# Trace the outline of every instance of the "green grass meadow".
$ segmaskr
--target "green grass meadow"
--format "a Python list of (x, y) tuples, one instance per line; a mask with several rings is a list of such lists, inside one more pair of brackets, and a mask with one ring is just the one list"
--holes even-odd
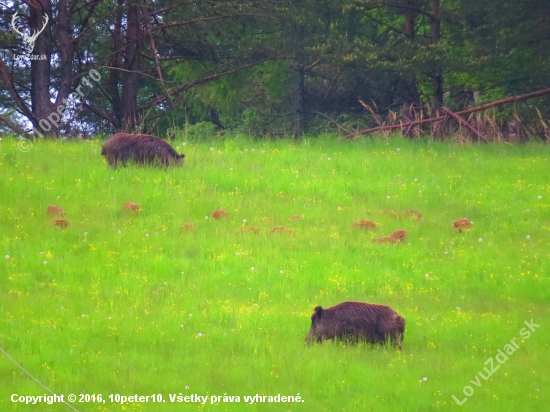
[[(255, 140), (243, 137), (171, 142), (178, 152), (187, 154), (183, 168), (163, 169), (131, 167), (111, 170), (100, 155), (101, 141), (36, 141), (30, 148), (6, 136), (0, 143), (0, 347), (40, 382), (57, 394), (76, 394), (75, 410), (87, 411), (548, 411), (550, 382), (550, 147), (536, 142), (522, 145), (463, 145), (397, 138), (348, 142), (329, 136), (294, 140)], [(314, 306), (329, 307), (348, 300), (388, 304), (407, 320), (402, 353), (390, 347), (328, 342), (305, 346)], [(0, 352), (0, 411), (71, 411), (64, 403), (27, 405), (11, 401), (12, 396), (50, 394)], [(515, 338), (518, 346), (487, 380), (478, 378), (493, 358)], [(54, 218), (45, 214), (49, 204), (65, 209), (70, 226), (64, 230), (49, 224)], [(161, 394), (165, 402), (110, 402), (109, 394), (125, 396)], [(300, 396), (302, 402), (245, 403), (244, 396)], [(400, 244), (373, 244), (372, 239), (389, 234), (405, 228), (409, 238)], [(208, 396), (206, 403), (170, 401), (170, 395)], [(452, 231), (452, 221), (464, 217), (473, 222), (471, 231)], [(376, 221), (377, 229), (361, 230), (351, 224), (360, 218)], [(128, 200), (140, 204), (139, 214), (124, 213), (121, 205)], [(526, 338), (519, 333), (531, 320), (539, 326)], [(218, 208), (230, 212), (226, 219), (213, 220), (210, 214)], [(401, 213), (409, 208), (422, 211), (421, 221)], [(77, 402), (99, 393), (106, 402)], [(285, 226), (295, 233), (269, 233), (274, 226)], [(261, 232), (237, 232), (244, 226), (254, 226)], [(181, 230), (184, 222), (194, 224), (195, 230)], [(288, 221), (296, 213), (301, 219)]]

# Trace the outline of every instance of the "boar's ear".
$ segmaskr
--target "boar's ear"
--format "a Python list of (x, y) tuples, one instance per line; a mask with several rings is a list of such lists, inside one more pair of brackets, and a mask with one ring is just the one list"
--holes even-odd
[(317, 315), (318, 318), (322, 318), (321, 317), (323, 311), (323, 308), (320, 306), (316, 306), (314, 309), (314, 311)]

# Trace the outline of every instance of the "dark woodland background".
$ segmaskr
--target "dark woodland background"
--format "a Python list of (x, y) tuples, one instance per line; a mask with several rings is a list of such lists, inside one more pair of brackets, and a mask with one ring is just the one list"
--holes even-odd
[[(315, 134), (334, 131), (348, 132), (378, 125), (434, 116), (442, 105), (455, 111), (481, 104), (550, 87), (550, 2), (546, 0), (293, 0), (247, 1), (213, 0), (209, 1), (29, 0), (2, 3), (0, 19), (0, 131), (25, 135), (47, 118), (63, 104), (61, 121), (44, 134), (55, 136), (86, 136), (123, 131), (164, 135), (185, 127), (197, 134), (231, 130), (267, 136)], [(550, 97), (539, 97), (472, 115), (467, 121), (485, 132), (489, 131), (515, 142), (531, 135), (547, 139)], [(12, 29), (12, 19), (16, 11), (19, 30), (30, 34), (42, 28), (46, 14), (50, 20), (36, 40), (33, 55), (48, 57), (43, 60), (31, 60), (20, 35)], [(448, 123), (406, 130), (410, 138), (427, 132), (437, 137), (448, 136), (454, 126)], [(102, 76), (97, 82), (89, 77), (93, 68)], [(82, 96), (72, 94), (80, 84)]]

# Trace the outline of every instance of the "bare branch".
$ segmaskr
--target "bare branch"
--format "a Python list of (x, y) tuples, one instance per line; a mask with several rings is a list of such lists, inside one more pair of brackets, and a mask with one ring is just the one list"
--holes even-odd
[(240, 14), (233, 14), (223, 15), (208, 17), (200, 17), (196, 19), (191, 20), (182, 22), (161, 23), (155, 26), (154, 30), (180, 26), (198, 23), (203, 22), (214, 21), (223, 19), (228, 18), (232, 18), (244, 16), (249, 16), (269, 18), (276, 18), (270, 15), (266, 15), (251, 13), (242, 13)]
[(94, 107), (83, 101), (82, 106), (86, 108), (95, 114), (99, 117), (109, 122), (110, 125), (114, 128), (115, 128), (115, 126), (112, 118), (108, 113), (107, 111), (97, 108)]
[[(215, 74), (207, 77), (201, 78), (177, 88), (172, 90), (169, 94), (172, 95), (182, 93), (191, 88), (205, 84), (223, 77), (251, 67), (255, 66), (264, 62), (264, 61), (271, 60), (266, 58), (237, 68), (232, 70), (229, 70), (225, 72)], [(162, 95), (155, 98), (137, 108), (140, 110), (143, 110), (155, 105), (157, 105), (161, 103), (170, 97), (166, 95)]]
[(32, 121), (36, 122), (37, 120), (19, 94), (15, 88), (12, 80), (10, 79), (3, 60), (0, 55), (0, 77), (5, 84), (9, 90), (11, 96), (16, 103), (20, 111)]
[(478, 131), (469, 123), (461, 118), (457, 115), (445, 107), (440, 107), (440, 110), (448, 116), (458, 121), (460, 125), (464, 127), (477, 137), (478, 140), (482, 140), (487, 141), (487, 139), (483, 134)]
[(5, 124), (12, 130), (18, 134), (22, 135), (29, 136), (29, 134), (23, 130), (20, 126), (12, 122), (4, 116), (0, 114), (0, 122)]
[(152, 36), (150, 25), (148, 21), (147, 23), (147, 31), (150, 38), (151, 47), (153, 52), (156, 67), (159, 78), (160, 83), (164, 93), (167, 95), (173, 107), (175, 107), (171, 97), (166, 88), (165, 85), (162, 74), (162, 71), (160, 67), (157, 50), (156, 47), (153, 35)]
[[(461, 116), (488, 109), (500, 105), (515, 102), (526, 100), (548, 94), (550, 94), (550, 88), (549, 88), (523, 95), (503, 99), (465, 110), (454, 113), (457, 116)], [(345, 136), (345, 139), (351, 139), (363, 134), (371, 133), (376, 131), (401, 129), (414, 126), (446, 120), (449, 116), (437, 116), (439, 117), (425, 119), (394, 125), (380, 126), (356, 132)]]

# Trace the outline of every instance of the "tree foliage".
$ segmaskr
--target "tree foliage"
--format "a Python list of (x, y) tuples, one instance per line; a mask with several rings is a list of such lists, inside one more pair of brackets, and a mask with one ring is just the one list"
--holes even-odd
[[(548, 87), (550, 76), (550, 3), (541, 1), (511, 0), (289, 0), (255, 1), (219, 0), (197, 1), (91, 0), (26, 0), (23, 4), (3, 6), (0, 17), (0, 125), (1, 129), (58, 136), (120, 131), (139, 131), (159, 133), (188, 124), (211, 122), (218, 131), (229, 128), (264, 134), (300, 134), (338, 127), (353, 128), (373, 123), (374, 119), (358, 101), (368, 102), (376, 116), (394, 112), (406, 119), (442, 105), (457, 109), (472, 105), (476, 101), (486, 101)], [(13, 32), (12, 19), (17, 11), (20, 31), (36, 33), (48, 15), (48, 23), (38, 36), (31, 57), (23, 48), (22, 35)], [(550, 114), (549, 101), (541, 99), (518, 108), (533, 116), (533, 103), (544, 117)]]

